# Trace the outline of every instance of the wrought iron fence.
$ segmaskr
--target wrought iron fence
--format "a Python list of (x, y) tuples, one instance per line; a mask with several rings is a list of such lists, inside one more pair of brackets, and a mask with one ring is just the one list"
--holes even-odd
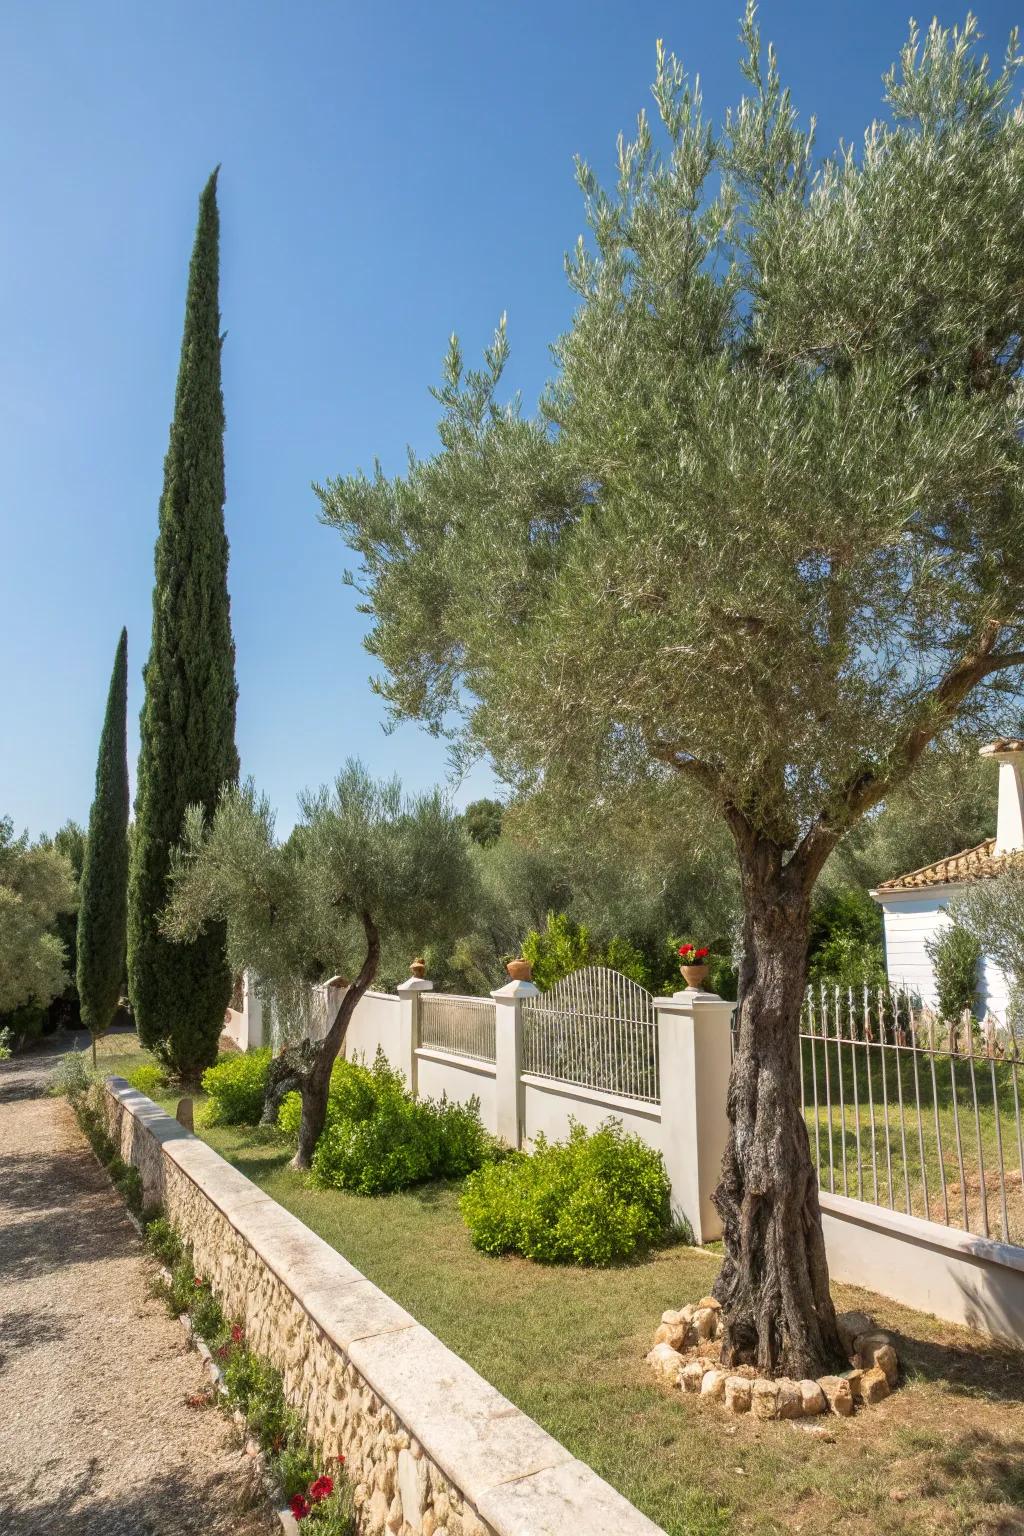
[(419, 1042), (422, 1047), (487, 1062), (495, 1062), (495, 1005), (488, 999), (424, 992), (420, 998), (420, 1019)]
[(1024, 1134), (1021, 1111), (1022, 1050), (1014, 1033), (990, 1017), (980, 1025), (967, 1015), (951, 1027), (944, 1024), (906, 987), (852, 990), (819, 987), (808, 990), (800, 1027), (802, 1102), (821, 1188), (1024, 1246)]
[(575, 971), (545, 993), (523, 1002), (523, 1071), (529, 1074), (556, 1079), (623, 1097), (655, 1103), (660, 1099), (657, 1031), (652, 994), (628, 978), (608, 968), (594, 966)]

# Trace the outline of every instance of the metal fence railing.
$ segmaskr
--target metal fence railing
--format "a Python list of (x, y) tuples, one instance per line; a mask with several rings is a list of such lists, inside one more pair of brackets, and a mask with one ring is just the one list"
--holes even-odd
[(603, 967), (586, 967), (567, 976), (544, 994), (523, 1002), (523, 1071), (528, 1074), (555, 1079), (623, 1097), (650, 1102), (660, 1101), (658, 1045), (653, 998), (645, 989), (619, 973)]
[(419, 1043), (424, 1048), (488, 1062), (495, 1062), (495, 1004), (487, 999), (423, 992), (420, 997), (420, 1016)]
[(888, 988), (854, 991), (819, 986), (808, 991), (801, 1021), (802, 1104), (821, 1188), (1010, 1243), (1024, 1245), (1024, 1132), (1020, 1108), (1024, 1059), (1014, 1034), (990, 1018), (980, 1025), (968, 1015), (949, 1028), (908, 989)]

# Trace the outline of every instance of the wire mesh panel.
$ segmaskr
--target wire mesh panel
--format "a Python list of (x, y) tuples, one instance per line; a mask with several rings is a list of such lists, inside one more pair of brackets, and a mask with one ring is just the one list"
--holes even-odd
[(967, 1013), (952, 1027), (942, 1022), (908, 989), (886, 987), (857, 990), (817, 987), (807, 993), (801, 1024), (802, 1105), (822, 1188), (1013, 1244), (1024, 1245), (1024, 1133), (1021, 1110), (1024, 1069), (1020, 1043), (1011, 1030), (990, 1017), (980, 1024)]
[(495, 1062), (495, 1004), (488, 999), (423, 992), (420, 997), (420, 1027), (419, 1044), (425, 1048), (489, 1062)]
[(557, 1079), (628, 1098), (657, 1103), (660, 1098), (657, 1029), (652, 995), (632, 980), (608, 968), (594, 966), (573, 972), (543, 995), (523, 1001), (523, 1070), (533, 1075)]

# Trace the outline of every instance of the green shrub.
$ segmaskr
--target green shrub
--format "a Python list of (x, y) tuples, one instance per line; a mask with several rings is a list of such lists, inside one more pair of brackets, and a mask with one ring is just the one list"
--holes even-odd
[[(368, 1195), (382, 1194), (434, 1178), (460, 1178), (496, 1154), (496, 1144), (481, 1124), (478, 1099), (465, 1104), (414, 1098), (406, 1089), (402, 1074), (390, 1066), (380, 1050), (372, 1067), (339, 1058), (332, 1072), (325, 1128), (312, 1159), (311, 1179), (315, 1186), (341, 1188)], [(278, 1125), (293, 1141), (297, 1139), (301, 1113), (300, 1094), (287, 1094), (279, 1109)]]
[(154, 1097), (166, 1083), (166, 1077), (162, 1069), (155, 1064), (145, 1063), (138, 1067), (128, 1075), (127, 1080), (130, 1086), (137, 1091), (150, 1098)]
[(623, 1133), (621, 1122), (610, 1120), (593, 1133), (573, 1121), (568, 1141), (550, 1142), (539, 1135), (532, 1155), (514, 1154), (500, 1162), (485, 1165), (469, 1176), (459, 1205), (475, 1246), (491, 1254), (516, 1252), (538, 1261), (606, 1265), (632, 1257), (670, 1235), (669, 1185), (662, 1158), (636, 1136)]
[(977, 1005), (979, 967), (981, 959), (981, 947), (974, 935), (952, 921), (934, 938), (927, 941), (925, 947), (933, 966), (939, 1014), (944, 1023), (957, 1024), (966, 1008), (973, 1014)]
[(62, 1056), (58, 1061), (50, 1080), (47, 1091), (52, 1095), (66, 1097), (73, 1102), (82, 1099), (92, 1085), (97, 1079), (91, 1068), (87, 1056), (83, 1053), (73, 1051)]
[(12, 1052), (12, 1041), (13, 1037), (10, 1028), (5, 1026), (0, 1028), (0, 1062), (10, 1059)]
[(269, 1047), (245, 1052), (230, 1053), (202, 1074), (202, 1087), (209, 1097), (208, 1124), (257, 1124), (262, 1114), (271, 1056)]
[(151, 1254), (169, 1269), (173, 1269), (182, 1256), (183, 1251), (181, 1242), (171, 1225), (161, 1214), (148, 1221), (146, 1228), (146, 1244)]

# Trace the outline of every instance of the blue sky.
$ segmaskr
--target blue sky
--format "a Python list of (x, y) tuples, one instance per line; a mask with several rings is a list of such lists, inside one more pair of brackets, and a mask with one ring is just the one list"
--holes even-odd
[[(130, 758), (135, 763), (142, 666), (149, 644), (153, 544), (198, 193), (219, 161), (230, 580), (239, 677), (238, 741), (243, 765), (291, 822), (297, 791), (330, 778), (349, 754), (418, 788), (446, 776), (445, 749), (411, 725), (385, 736), (353, 593), (340, 582), (349, 557), (338, 535), (319, 525), (311, 481), (365, 466), (401, 467), (407, 442), (423, 453), (431, 448), (436, 408), (428, 393), (452, 328), (473, 359), (507, 309), (512, 355), (509, 378), (531, 403), (550, 372), (548, 346), (572, 315), (561, 259), (583, 226), (571, 159), (577, 150), (606, 172), (618, 133), (648, 101), (657, 36), (700, 73), (712, 114), (739, 96), (736, 32), (740, 5), (597, 0), (444, 0), (368, 4), (345, 0), (225, 0), (157, 5), (6, 0), (0, 14), (0, 809), (35, 834), (88, 814), (99, 729), (117, 632), (128, 625)], [(859, 135), (880, 104), (880, 77), (903, 41), (911, 0), (765, 0), (760, 17), (803, 112), (818, 114), (820, 146)], [(981, 0), (975, 6), (992, 52), (1001, 54), (1017, 5)], [(454, 791), (462, 803), (490, 785), (483, 768)], [(962, 21), (964, 11), (942, 5), (941, 20)]]

